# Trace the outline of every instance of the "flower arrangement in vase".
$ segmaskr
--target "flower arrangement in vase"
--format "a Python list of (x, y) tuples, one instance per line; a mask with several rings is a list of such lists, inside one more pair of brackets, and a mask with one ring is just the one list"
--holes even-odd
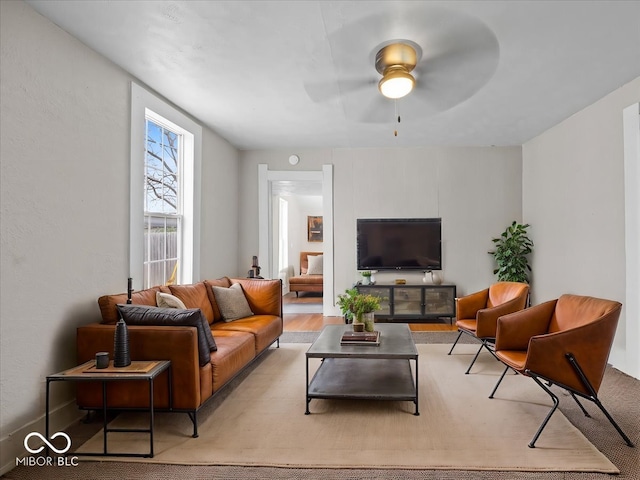
[(344, 294), (338, 295), (337, 304), (340, 308), (347, 322), (353, 324), (354, 331), (374, 331), (374, 312), (380, 309), (380, 298), (373, 295), (359, 293), (357, 288), (347, 289)]

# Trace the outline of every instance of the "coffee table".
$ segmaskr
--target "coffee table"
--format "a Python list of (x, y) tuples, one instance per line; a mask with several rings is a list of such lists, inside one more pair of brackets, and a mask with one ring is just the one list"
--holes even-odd
[[(380, 332), (380, 344), (376, 346), (372, 345), (341, 345), (342, 333), (352, 330), (352, 325), (326, 325), (306, 353), (306, 414), (310, 414), (309, 404), (312, 399), (357, 399), (403, 401), (413, 401), (415, 405), (415, 415), (419, 415), (418, 402), (418, 352), (407, 324), (376, 324), (376, 330)], [(322, 362), (311, 380), (309, 380), (309, 362), (310, 358), (321, 358)], [(413, 373), (411, 367), (411, 361), (415, 362)]]

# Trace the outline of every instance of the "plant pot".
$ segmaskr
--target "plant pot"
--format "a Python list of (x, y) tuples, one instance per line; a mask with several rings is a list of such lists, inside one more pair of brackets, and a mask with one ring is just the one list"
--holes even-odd
[(363, 323), (359, 323), (355, 322), (351, 325), (353, 325), (353, 331), (356, 332), (363, 332), (365, 329), (365, 324)]
[(373, 332), (375, 329), (375, 323), (374, 312), (369, 312), (371, 313), (367, 313), (363, 314), (364, 325), (365, 331), (369, 332)]

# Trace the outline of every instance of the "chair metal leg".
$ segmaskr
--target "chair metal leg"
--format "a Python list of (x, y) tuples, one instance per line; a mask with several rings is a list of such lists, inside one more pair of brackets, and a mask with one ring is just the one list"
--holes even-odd
[[(469, 374), (471, 369), (478, 357), (483, 348), (485, 348), (496, 360), (500, 361), (497, 357), (495, 353), (489, 346), (489, 341), (485, 339), (486, 340), (481, 340), (482, 343), (476, 355), (465, 373), (465, 374)], [(491, 339), (494, 340), (495, 342), (495, 339)]]
[(448, 355), (452, 355), (451, 354), (453, 350), (460, 338), (463, 332), (462, 330), (457, 331), (459, 332), (457, 337), (450, 350), (448, 354)]
[(534, 375), (529, 372), (529, 373), (535, 382), (551, 397), (553, 402), (553, 406), (540, 426), (538, 430), (531, 441), (528, 445), (531, 448), (535, 448), (535, 443), (540, 435), (542, 431), (546, 426), (551, 417), (557, 408), (559, 404), (559, 400), (557, 396)]
[(494, 395), (498, 387), (499, 386), (510, 367), (508, 366), (507, 365), (505, 369), (503, 372), (494, 388), (489, 397), (490, 399), (494, 398)]
[(598, 398), (596, 393), (593, 387), (587, 378), (579, 364), (572, 353), (566, 353), (565, 356), (581, 379), (581, 380), (592, 396), (587, 398), (594, 402), (600, 409), (618, 432), (629, 447), (633, 447), (635, 446), (604, 407)]
[(618, 432), (624, 440), (626, 444), (630, 447), (636, 447), (633, 443), (629, 438), (623, 431), (604, 407), (597, 397), (593, 399), (593, 400), (600, 409), (605, 415), (610, 422)]
[(569, 392), (571, 396), (575, 401), (586, 417), (591, 418), (590, 414), (587, 411), (575, 395), (572, 391), (569, 391)]
[(496, 356), (495, 351), (489, 346), (494, 344), (495, 342), (495, 338), (492, 338), (488, 340), (483, 340), (483, 345), (486, 350), (497, 360), (500, 361), (498, 357)]
[(484, 346), (484, 344), (481, 344), (480, 347), (477, 352), (467, 370), (465, 373), (465, 374), (469, 374), (471, 369), (478, 357)]

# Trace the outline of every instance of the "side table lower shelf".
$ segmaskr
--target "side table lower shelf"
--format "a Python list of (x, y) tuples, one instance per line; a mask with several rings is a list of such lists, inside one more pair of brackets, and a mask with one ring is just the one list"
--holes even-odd
[[(103, 445), (103, 452), (76, 452), (75, 455), (82, 456), (109, 456), (154, 458), (154, 379), (163, 372), (168, 371), (169, 378), (168, 382), (169, 394), (169, 410), (172, 410), (171, 373), (171, 362), (167, 360), (149, 361), (133, 361), (130, 366), (119, 369), (113, 367), (113, 361), (108, 369), (93, 369), (95, 362), (92, 360), (83, 364), (62, 372), (46, 376), (46, 408), (45, 429), (46, 439), (50, 438), (49, 418), (50, 414), (50, 386), (51, 382), (70, 381), (97, 381), (102, 382)], [(109, 382), (118, 381), (148, 381), (149, 395), (149, 429), (108, 428), (107, 421), (107, 386)], [(149, 433), (149, 453), (108, 452), (108, 432)]]

